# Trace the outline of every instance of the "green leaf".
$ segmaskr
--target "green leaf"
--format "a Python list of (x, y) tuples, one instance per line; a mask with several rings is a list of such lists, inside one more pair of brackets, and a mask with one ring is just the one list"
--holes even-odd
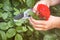
[(7, 12), (9, 16), (7, 17), (12, 18), (12, 13), (11, 12)]
[(26, 34), (28, 36), (34, 35), (33, 34), (33, 32), (29, 30), (28, 30)]
[(22, 27), (16, 27), (16, 31), (19, 33), (22, 32)]
[(9, 38), (13, 38), (11, 37), (15, 36), (16, 32), (15, 29), (12, 28), (10, 29), (6, 32), (6, 36)]
[(25, 2), (26, 2), (26, 0), (22, 0)]
[(12, 0), (13, 7), (14, 5), (15, 7), (21, 4), (19, 2), (18, 0)]
[(43, 36), (44, 37), (39, 31), (35, 31), (34, 33), (35, 35), (34, 36), (36, 40), (42, 40)]
[(39, 16), (37, 15), (35, 15), (37, 14), (31, 11), (29, 11), (29, 15), (33, 17), (34, 19), (39, 20), (40, 20)]
[(15, 10), (14, 15), (16, 15), (20, 14), (20, 11), (18, 9), (14, 8), (14, 12)]
[(2, 17), (5, 21), (8, 20), (12, 20), (13, 17), (11, 12), (4, 12), (2, 15)]
[(20, 13), (23, 12), (24, 12), (28, 9), (26, 8), (20, 8)]
[(2, 16), (3, 19), (7, 19), (8, 15), (9, 17), (8, 13), (3, 13)]
[(1, 4), (0, 2), (0, 8), (4, 7), (3, 6), (2, 2)]
[(2, 12), (0, 12), (0, 17), (2, 17)]
[(26, 5), (31, 8), (34, 6), (35, 2), (35, 0), (26, 0)]
[(15, 38), (7, 38), (7, 40), (13, 40)]
[(9, 28), (7, 24), (8, 23), (2, 22), (0, 24), (0, 29), (3, 30), (7, 30)]
[(28, 29), (26, 27), (22, 27), (22, 29), (25, 33)]
[(19, 10), (16, 8), (14, 8), (14, 12), (15, 10), (14, 15), (17, 15), (25, 11), (27, 9), (25, 8)]
[(3, 0), (4, 5), (3, 3), (3, 9), (6, 11), (12, 11), (12, 9), (11, 4), (9, 0)]
[(0, 9), (0, 12), (3, 13), (5, 11), (2, 9)]
[(55, 29), (55, 33), (58, 35), (56, 36), (60, 36), (60, 29)]
[(14, 25), (13, 21), (9, 21), (8, 24), (9, 27), (13, 27)]
[(5, 34), (5, 32), (0, 30), (0, 33), (2, 40), (7, 40), (7, 38)]
[(48, 34), (46, 35), (45, 35), (43, 40), (56, 40), (57, 39), (57, 35), (55, 34)]
[(27, 28), (22, 26), (23, 27), (16, 27), (16, 30), (18, 33), (25, 32), (28, 30)]
[(28, 29), (33, 32), (34, 31), (33, 28), (32, 29), (29, 25), (28, 28)]
[(16, 40), (23, 40), (22, 36), (20, 34), (16, 34), (15, 39)]
[(20, 25), (24, 24), (25, 21), (27, 21), (23, 19), (20, 19), (14, 23), (18, 26), (22, 26)]

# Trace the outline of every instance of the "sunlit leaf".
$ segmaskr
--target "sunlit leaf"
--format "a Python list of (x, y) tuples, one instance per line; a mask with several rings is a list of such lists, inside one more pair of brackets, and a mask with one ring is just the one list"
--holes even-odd
[(4, 5), (3, 3), (3, 9), (6, 11), (12, 11), (12, 9), (11, 4), (9, 0), (3, 0)]
[(28, 30), (27, 28), (22, 26), (23, 27), (16, 27), (16, 30), (18, 33), (25, 32)]
[(16, 33), (15, 29), (11, 28), (13, 29), (9, 29), (6, 33), (6, 36), (9, 38), (13, 37), (13, 35), (14, 37)]
[(23, 40), (22, 36), (20, 34), (16, 34), (15, 39), (16, 40)]
[(0, 29), (3, 30), (7, 30), (9, 28), (7, 24), (8, 23), (2, 22), (0, 24)]
[(2, 40), (7, 40), (7, 38), (5, 32), (0, 30), (0, 33)]

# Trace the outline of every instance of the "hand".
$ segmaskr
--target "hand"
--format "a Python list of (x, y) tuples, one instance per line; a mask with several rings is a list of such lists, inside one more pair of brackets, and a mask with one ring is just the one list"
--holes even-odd
[(60, 28), (60, 17), (50, 16), (49, 20), (48, 21), (44, 20), (36, 20), (31, 17), (29, 20), (34, 29), (39, 30), (43, 30), (44, 31), (55, 28)]
[(40, 0), (42, 1), (38, 1), (35, 5), (33, 9), (33, 12), (38, 13), (37, 10), (38, 3), (39, 4), (43, 4), (48, 6), (49, 8), (50, 2), (51, 1), (45, 0)]
[[(41, 20), (36, 20), (31, 17), (29, 20), (32, 25), (34, 28), (34, 29), (39, 30), (44, 30), (44, 31), (55, 28), (60, 28), (60, 17), (50, 16), (51, 17), (47, 20), (49, 21)], [(38, 16), (37, 8), (38, 4), (44, 4), (48, 6), (48, 7), (51, 6), (55, 5), (59, 3), (59, 0), (53, 0), (55, 1), (51, 0), (42, 0), (38, 2), (37, 2), (33, 9), (33, 12), (37, 13)]]
[(60, 4), (60, 0), (40, 0), (42, 1), (38, 1), (35, 5), (33, 9), (33, 12), (38, 13), (37, 10), (38, 3), (39, 4), (44, 4), (48, 6), (48, 7), (53, 6), (59, 4)]

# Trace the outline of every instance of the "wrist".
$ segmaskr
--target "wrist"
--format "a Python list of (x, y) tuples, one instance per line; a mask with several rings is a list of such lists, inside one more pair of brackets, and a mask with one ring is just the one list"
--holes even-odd
[(60, 0), (50, 0), (50, 6), (53, 6), (60, 3)]
[(60, 28), (60, 17), (56, 17), (57, 21), (56, 19), (56, 25), (57, 23), (56, 28)]
[(60, 17), (53, 16), (51, 15), (49, 19), (50, 20), (52, 21), (52, 26), (55, 28), (60, 28)]

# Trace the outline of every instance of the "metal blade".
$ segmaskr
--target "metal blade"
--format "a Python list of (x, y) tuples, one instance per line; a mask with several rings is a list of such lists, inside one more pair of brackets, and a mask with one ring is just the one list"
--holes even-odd
[(22, 13), (17, 15), (13, 18), (16, 20), (18, 20), (24, 17), (24, 13)]

